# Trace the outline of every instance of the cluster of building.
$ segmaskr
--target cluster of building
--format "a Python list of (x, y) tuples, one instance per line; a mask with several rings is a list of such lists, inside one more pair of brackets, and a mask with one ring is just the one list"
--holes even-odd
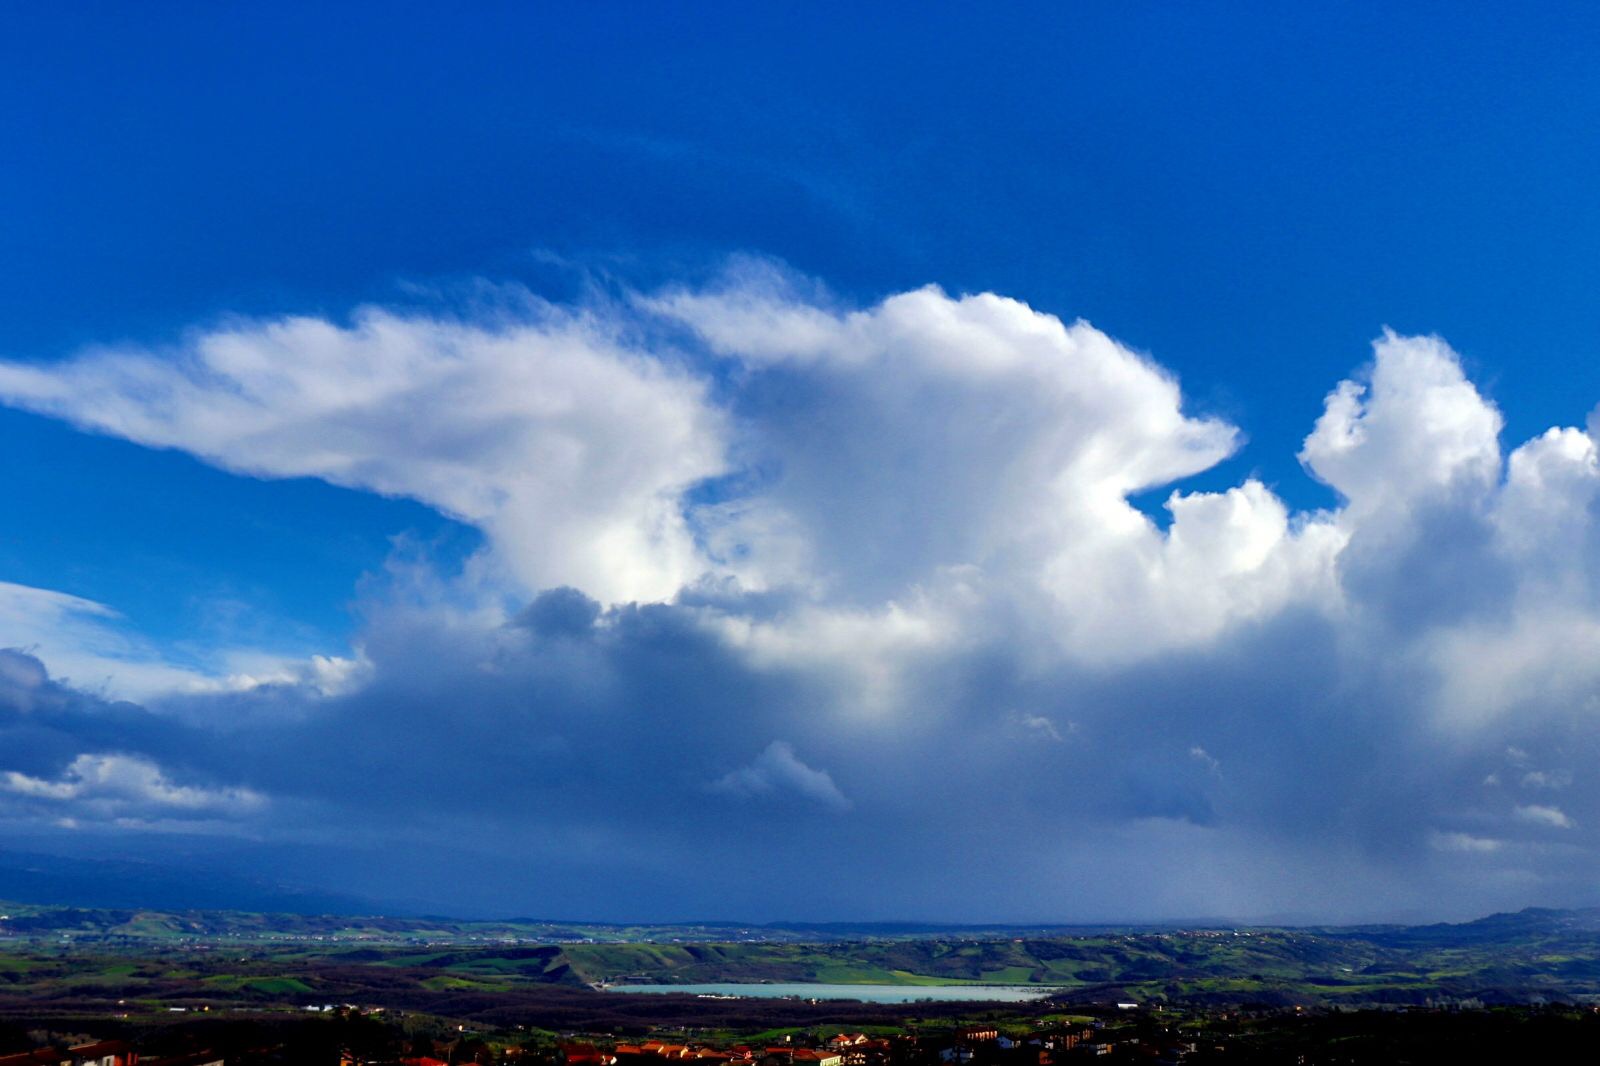
[(558, 1061), (564, 1066), (664, 1066), (664, 1062), (716, 1066), (957, 1066), (1048, 1066), (1111, 1053), (1117, 1045), (1098, 1025), (1087, 1024), (1052, 1028), (1013, 1038), (990, 1026), (970, 1025), (939, 1036), (904, 1034), (883, 1038), (848, 1032), (768, 1046), (738, 1044), (728, 1047), (654, 1040), (638, 1043), (620, 1043), (608, 1048), (589, 1043), (568, 1042), (559, 1046)]

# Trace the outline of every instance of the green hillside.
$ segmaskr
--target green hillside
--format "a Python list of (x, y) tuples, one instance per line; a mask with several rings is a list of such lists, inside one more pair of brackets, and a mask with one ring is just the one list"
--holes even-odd
[(922, 985), (981, 984), (1033, 985), (1045, 992), (1189, 1002), (1257, 1000), (1290, 1003), (1416, 1002), (1481, 997), (1505, 1001), (1600, 996), (1600, 911), (1527, 911), (1463, 924), (1404, 927), (1099, 930), (1067, 935), (918, 935), (903, 929), (878, 939), (802, 941), (795, 929), (759, 931), (714, 925), (635, 927), (551, 923), (258, 915), (239, 912), (170, 912), (0, 906), (0, 993), (61, 985), (86, 990), (194, 988), (203, 995), (282, 1000), (375, 981), (439, 992), (512, 994), (531, 988), (720, 983), (808, 983)]

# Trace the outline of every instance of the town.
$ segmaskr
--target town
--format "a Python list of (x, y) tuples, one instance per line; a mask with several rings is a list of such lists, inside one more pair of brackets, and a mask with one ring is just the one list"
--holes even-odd
[(1494, 1009), (1448, 1007), (1348, 1010), (1248, 1007), (1177, 1011), (1126, 1004), (1053, 1005), (1048, 1016), (990, 1010), (988, 1019), (951, 1024), (925, 1018), (861, 1029), (835, 1026), (785, 1027), (744, 1035), (661, 1023), (643, 1035), (549, 1030), (528, 1023), (487, 1031), (433, 1017), (345, 1006), (296, 1011), (257, 1012), (203, 1022), (190, 1020), (132, 1029), (123, 1038), (99, 1040), (46, 1030), (0, 1029), (0, 1038), (30, 1040), (39, 1046), (0, 1053), (0, 1066), (605, 1066), (664, 1066), (693, 1063), (705, 1066), (1072, 1066), (1076, 1063), (1137, 1063), (1146, 1066), (1292, 1062), (1307, 1066), (1478, 1061), (1580, 1061), (1600, 1045), (1600, 1007), (1553, 1006)]

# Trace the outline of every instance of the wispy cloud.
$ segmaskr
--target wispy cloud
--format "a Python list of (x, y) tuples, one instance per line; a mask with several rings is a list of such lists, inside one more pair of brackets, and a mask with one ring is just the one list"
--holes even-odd
[(1517, 806), (1514, 811), (1517, 819), (1530, 824), (1565, 829), (1575, 828), (1575, 823), (1561, 810), (1553, 806), (1530, 804)]

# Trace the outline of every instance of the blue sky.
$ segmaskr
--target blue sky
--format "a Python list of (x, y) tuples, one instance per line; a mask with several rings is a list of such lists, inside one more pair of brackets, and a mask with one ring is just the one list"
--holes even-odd
[[(0, 845), (224, 867), (396, 905), (553, 914), (594, 901), (618, 915), (1078, 919), (1313, 910), (1316, 917), (1458, 916), (1491, 906), (1591, 901), (1587, 752), (1591, 624), (1587, 416), (1600, 397), (1596, 313), (1600, 81), (1589, 54), (1598, 16), (1579, 4), (1520, 14), (1424, 4), (1224, 7), (845, 5), (478, 5), (469, 16), (416, 5), (18, 9), (0, 39), (0, 441), (8, 473), (0, 523), (0, 645), (18, 647), (15, 705), (49, 703), (58, 722), (15, 708)], [(909, 858), (967, 817), (940, 798), (950, 788), (991, 797), (970, 816), (1038, 839), (1064, 813), (1104, 843), (1113, 873), (1088, 879), (1075, 838), (1050, 842), (1005, 893), (968, 876), (932, 894)], [(812, 899), (758, 879), (745, 888), (637, 873), (708, 832), (725, 862), (797, 862), (830, 847), (870, 889)], [(438, 747), (438, 772), (469, 777), (510, 750), (538, 768), (475, 805), (410, 787), (417, 760), (368, 738), (390, 715)], [(395, 889), (368, 852), (412, 828), (422, 843), (510, 871), (452, 890)], [(407, 824), (297, 777), (295, 757), (313, 745)], [(959, 786), (928, 773), (948, 749), (973, 754)], [(881, 751), (898, 792), (874, 791), (859, 749)], [(1203, 892), (1176, 884), (1197, 855), (1218, 866)], [(1327, 401), (1344, 379), (1367, 384), (1364, 409)], [(1036, 314), (1092, 324), (1029, 340)], [(1511, 453), (1552, 427), (1575, 427), (1519, 464)], [(647, 787), (633, 783), (653, 752), (672, 766)], [(614, 797), (583, 815), (565, 806), (590, 789)]]

